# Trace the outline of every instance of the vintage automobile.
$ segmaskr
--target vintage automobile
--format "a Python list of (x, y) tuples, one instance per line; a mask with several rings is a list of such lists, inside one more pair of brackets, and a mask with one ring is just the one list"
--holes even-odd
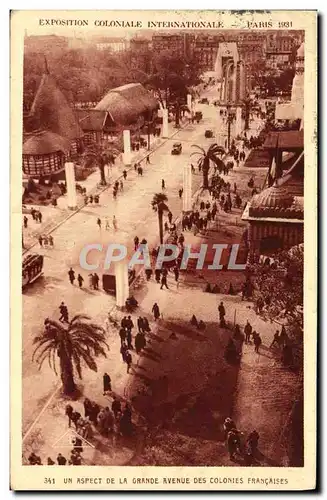
[(177, 155), (181, 154), (182, 150), (182, 144), (180, 142), (176, 142), (175, 144), (174, 142), (171, 152), (172, 155)]
[(40, 277), (43, 273), (42, 271), (43, 267), (44, 257), (39, 254), (29, 254), (23, 259), (22, 272), (22, 288), (26, 287), (27, 285), (32, 283)]
[(205, 131), (205, 138), (212, 138), (213, 136), (213, 131), (209, 129), (208, 129), (206, 130)]

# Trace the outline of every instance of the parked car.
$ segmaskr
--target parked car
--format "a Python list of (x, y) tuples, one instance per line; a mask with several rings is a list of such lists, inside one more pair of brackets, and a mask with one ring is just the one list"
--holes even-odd
[(206, 130), (205, 133), (205, 138), (212, 138), (213, 136), (213, 131), (211, 130)]
[(175, 143), (174, 142), (171, 152), (172, 155), (177, 155), (181, 154), (182, 150), (182, 144), (179, 142)]
[(209, 104), (209, 102), (208, 98), (201, 98), (199, 101), (200, 104)]

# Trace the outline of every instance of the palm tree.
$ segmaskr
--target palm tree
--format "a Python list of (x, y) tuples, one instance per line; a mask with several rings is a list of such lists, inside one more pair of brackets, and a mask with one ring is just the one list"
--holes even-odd
[(61, 323), (47, 318), (45, 321), (45, 329), (42, 335), (35, 337), (33, 343), (36, 344), (32, 359), (38, 363), (40, 368), (45, 360), (48, 359), (49, 365), (57, 375), (56, 366), (56, 354), (59, 359), (61, 380), (62, 380), (64, 394), (71, 395), (76, 391), (76, 386), (74, 378), (74, 367), (80, 379), (82, 378), (82, 361), (93, 371), (97, 371), (97, 366), (94, 358), (100, 355), (107, 357), (104, 348), (110, 349), (105, 340), (105, 330), (100, 326), (91, 322), (91, 317), (80, 314), (74, 317), (67, 325)]
[(105, 176), (105, 164), (112, 163), (111, 159), (120, 154), (120, 150), (115, 148), (111, 148), (108, 150), (104, 150), (100, 145), (96, 143), (91, 143), (86, 150), (83, 155), (87, 165), (95, 164), (99, 168), (100, 174), (100, 184), (104, 186), (107, 184)]
[(151, 204), (154, 211), (158, 213), (159, 229), (160, 240), (160, 244), (163, 244), (163, 213), (169, 211), (169, 209), (166, 203), (168, 200), (167, 196), (163, 193), (156, 193), (153, 197)]
[(212, 162), (218, 169), (220, 173), (225, 167), (224, 163), (219, 156), (225, 153), (223, 148), (215, 143), (210, 145), (206, 152), (202, 147), (196, 145), (192, 145), (192, 147), (196, 148), (200, 151), (193, 152), (190, 156), (196, 155), (198, 156), (197, 163), (199, 170), (202, 170), (203, 178), (203, 184), (202, 189), (209, 189), (209, 178), (210, 162)]

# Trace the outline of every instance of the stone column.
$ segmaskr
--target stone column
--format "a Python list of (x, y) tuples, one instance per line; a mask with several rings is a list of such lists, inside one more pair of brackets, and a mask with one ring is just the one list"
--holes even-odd
[(192, 96), (191, 94), (187, 94), (187, 107), (188, 107), (190, 112), (192, 112)]
[(130, 130), (124, 130), (123, 133), (123, 142), (124, 148), (123, 161), (124, 165), (128, 166), (129, 165), (131, 164), (131, 149), (130, 134)]
[(67, 205), (69, 209), (73, 210), (77, 208), (77, 203), (76, 188), (75, 177), (74, 164), (71, 162), (66, 162), (65, 165), (66, 186), (67, 190)]
[(192, 210), (192, 174), (190, 165), (186, 164), (184, 165), (183, 174), (183, 211), (187, 212)]
[(242, 110), (241, 106), (237, 106), (236, 108), (236, 112), (235, 129), (235, 136), (240, 135), (242, 131)]
[(237, 64), (235, 61), (234, 64), (232, 78), (232, 101), (235, 102), (236, 102), (236, 95), (237, 77)]
[(166, 108), (162, 110), (163, 125), (162, 130), (162, 137), (164, 138), (168, 138), (169, 136), (168, 118), (168, 108), (167, 110)]
[(126, 300), (129, 296), (128, 272), (128, 266), (126, 260), (122, 260), (115, 263), (115, 269), (116, 291), (116, 305), (119, 309), (125, 307)]
[(245, 97), (245, 71), (244, 64), (245, 63), (241, 62), (239, 68), (240, 66), (240, 100), (243, 100)]

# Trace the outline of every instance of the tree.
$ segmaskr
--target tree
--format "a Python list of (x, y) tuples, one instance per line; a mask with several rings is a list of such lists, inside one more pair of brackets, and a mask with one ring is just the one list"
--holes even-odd
[(113, 147), (104, 149), (102, 146), (94, 142), (89, 144), (86, 150), (83, 154), (83, 157), (85, 161), (87, 166), (94, 164), (99, 168), (100, 174), (100, 184), (104, 186), (107, 184), (105, 176), (105, 164), (113, 163), (112, 159), (116, 156), (120, 154), (119, 149)]
[(86, 364), (88, 368), (96, 372), (98, 368), (94, 359), (100, 355), (106, 357), (105, 346), (108, 350), (109, 347), (105, 340), (105, 330), (98, 325), (91, 322), (91, 318), (85, 315), (79, 314), (74, 317), (67, 325), (61, 323), (47, 318), (45, 321), (45, 329), (42, 335), (35, 337), (33, 342), (36, 346), (32, 359), (38, 363), (40, 368), (45, 360), (48, 359), (49, 365), (57, 375), (56, 366), (56, 354), (59, 359), (61, 380), (62, 380), (64, 394), (71, 395), (76, 391), (76, 386), (74, 378), (74, 367), (80, 379), (82, 378), (82, 361)]
[(163, 193), (156, 193), (153, 197), (151, 204), (154, 211), (157, 212), (158, 216), (159, 228), (160, 244), (163, 244), (163, 213), (169, 211), (169, 209), (166, 203), (168, 200), (167, 196)]
[(193, 152), (190, 156), (198, 156), (197, 163), (199, 170), (202, 170), (203, 178), (203, 182), (202, 189), (209, 189), (209, 178), (210, 164), (213, 163), (217, 167), (220, 173), (226, 166), (220, 157), (226, 151), (215, 143), (210, 145), (206, 152), (202, 147), (196, 145), (192, 145), (192, 147), (196, 148), (200, 151)]
[(304, 256), (303, 245), (299, 245), (287, 251), (280, 251), (272, 256), (274, 262), (272, 267), (266, 266), (262, 264), (256, 264), (251, 266), (250, 271), (253, 277), (254, 291), (254, 299), (262, 298), (266, 305), (264, 311), (267, 319), (276, 321), (285, 324), (288, 328), (289, 332), (298, 343), (302, 341), (303, 327), (303, 280)]

